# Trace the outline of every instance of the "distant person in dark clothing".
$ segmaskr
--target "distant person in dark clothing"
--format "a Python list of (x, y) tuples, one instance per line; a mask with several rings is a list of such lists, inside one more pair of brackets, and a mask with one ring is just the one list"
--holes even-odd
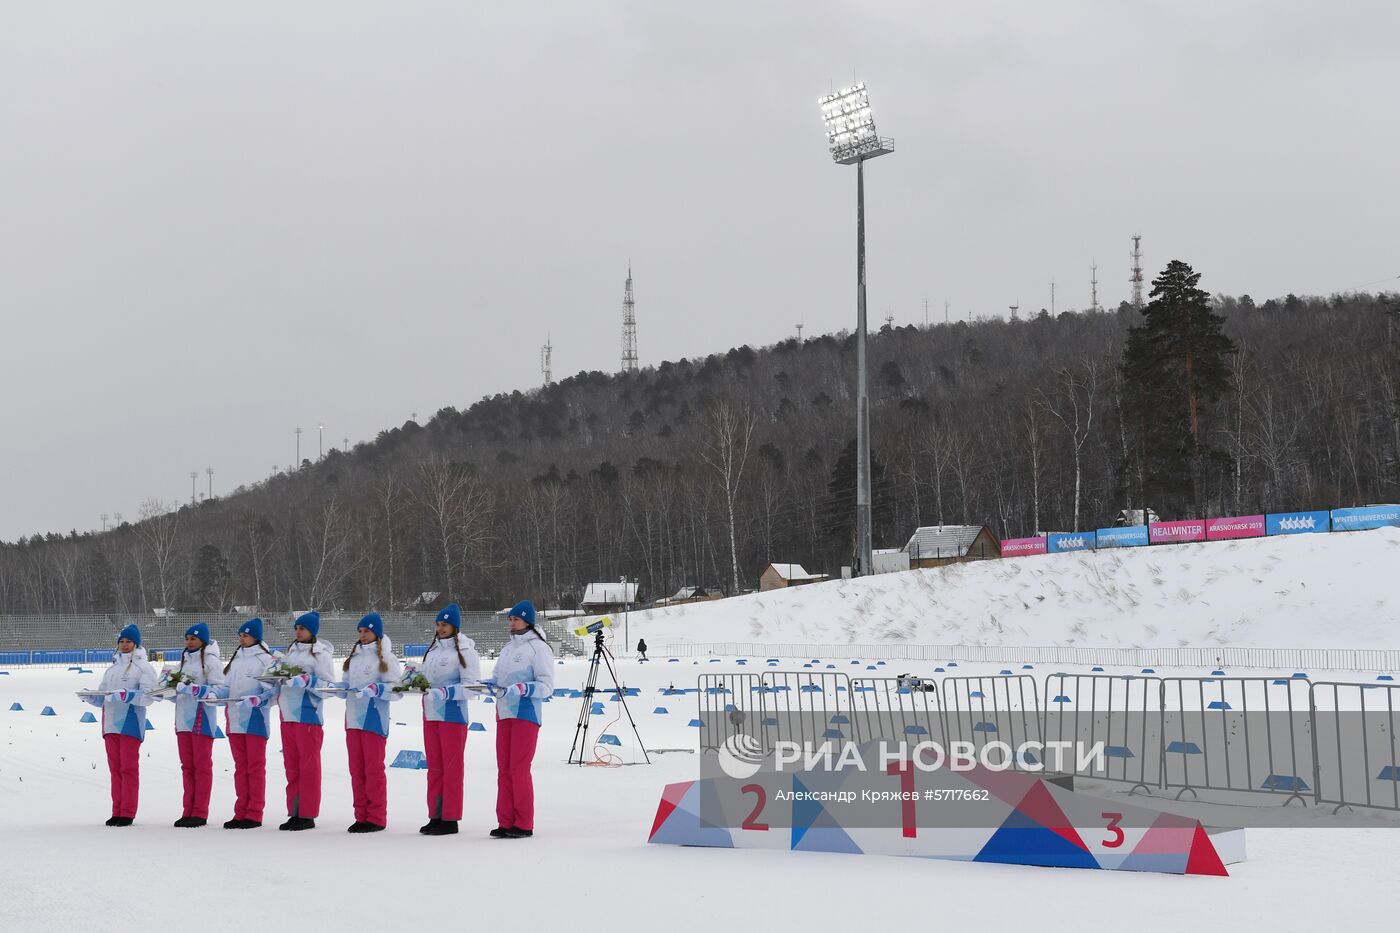
[(646, 656), (647, 646), (644, 639), (639, 639), (637, 646), (637, 651), (639, 655), (639, 660), (648, 660)]

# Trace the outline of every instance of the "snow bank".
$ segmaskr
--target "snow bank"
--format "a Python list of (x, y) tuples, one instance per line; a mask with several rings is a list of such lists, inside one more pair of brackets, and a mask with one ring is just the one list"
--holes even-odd
[(729, 599), (630, 613), (631, 638), (644, 637), (657, 646), (674, 642), (867, 643), (916, 642), (933, 644), (1181, 647), (1222, 645), (1312, 648), (1400, 648), (1400, 528), (1364, 532), (1286, 536), (1235, 541), (1131, 548), (986, 561), (844, 581), (837, 580)]

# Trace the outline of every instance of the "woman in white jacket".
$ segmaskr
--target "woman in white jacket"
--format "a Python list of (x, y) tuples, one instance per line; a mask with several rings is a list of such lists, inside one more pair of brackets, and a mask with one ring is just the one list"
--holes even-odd
[(489, 834), (496, 838), (525, 838), (533, 835), (534, 801), (531, 767), (542, 719), (542, 702), (553, 694), (555, 659), (542, 633), (535, 627), (536, 609), (528, 599), (517, 604), (507, 613), (511, 637), (496, 663), (492, 681), (498, 701), (497, 705), (498, 827)]
[(105, 696), (89, 698), (89, 702), (102, 708), (102, 728), (110, 774), (112, 805), (112, 817), (105, 822), (108, 827), (131, 826), (137, 811), (139, 792), (139, 755), (145, 732), (146, 708), (153, 699), (150, 694), (157, 682), (157, 675), (147, 658), (146, 650), (141, 645), (141, 632), (135, 624), (122, 628), (118, 638), (118, 650), (112, 664), (104, 674), (98, 688)]
[(354, 806), (355, 821), (347, 830), (352, 833), (370, 833), (385, 830), (387, 823), (387, 778), (385, 768), (385, 748), (390, 725), (389, 702), (401, 698), (391, 687), (402, 679), (402, 664), (393, 653), (391, 640), (384, 635), (382, 617), (377, 613), (369, 613), (358, 622), (358, 640), (343, 665), (344, 686), (350, 690), (346, 698), (345, 728)]
[(428, 767), (427, 796), (429, 822), (418, 831), (426, 835), (448, 835), (457, 833), (463, 809), (464, 783), (464, 752), (470, 721), (468, 704), (471, 694), (465, 685), (481, 681), (481, 663), (473, 640), (460, 633), (461, 617), (459, 606), (454, 603), (441, 610), (436, 617), (436, 637), (428, 648), (418, 670), (432, 686), (423, 697), (425, 753)]
[(173, 826), (180, 828), (196, 828), (206, 825), (213, 780), (212, 755), (216, 724), (212, 711), (202, 700), (225, 682), (218, 643), (211, 640), (208, 624), (201, 622), (189, 627), (185, 633), (186, 647), (182, 654), (178, 671), (182, 678), (176, 689), (176, 706), (175, 727), (183, 781), (183, 813)]
[(234, 762), (235, 805), (233, 818), (222, 825), (226, 829), (248, 829), (261, 827), (264, 812), (266, 788), (266, 748), (270, 731), (271, 705), (276, 693), (273, 687), (257, 680), (279, 658), (263, 641), (263, 622), (255, 617), (243, 623), (239, 629), (239, 644), (223, 670), (227, 680), (221, 694), (230, 701), (226, 707), (227, 735)]
[(288, 647), (282, 662), (302, 669), (303, 673), (291, 677), (280, 687), (278, 697), (283, 756), (287, 782), (286, 798), (289, 819), (278, 826), (279, 830), (298, 831), (313, 829), (320, 809), (322, 780), (321, 755), (324, 736), (323, 697), (313, 688), (331, 685), (334, 679), (333, 644), (318, 640), (320, 613), (312, 611), (298, 616), (294, 628), (295, 642)]

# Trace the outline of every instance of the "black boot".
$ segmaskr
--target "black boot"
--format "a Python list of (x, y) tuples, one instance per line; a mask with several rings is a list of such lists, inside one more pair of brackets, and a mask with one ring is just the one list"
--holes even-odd
[(297, 823), (299, 818), (295, 817), (289, 817), (286, 821), (278, 826), (279, 831), (288, 831), (292, 830), (295, 823)]
[(491, 830), (489, 834), (491, 838), (508, 838), (513, 831), (513, 829), (509, 827), (498, 827), (498, 828)]
[(108, 825), (116, 827), (127, 827), (133, 825), (134, 818), (130, 817), (113, 817)]
[(430, 835), (434, 834), (433, 830), (443, 821), (435, 817), (430, 819), (430, 821), (419, 829), (420, 834)]
[(362, 824), (361, 833), (375, 833), (383, 831), (387, 828), (385, 825), (373, 823), (367, 821)]
[(173, 823), (174, 828), (187, 828), (191, 826), (193, 818), (189, 816), (182, 816)]
[(530, 838), (534, 831), (520, 828), (512, 828), (507, 830), (504, 838), (518, 839), (519, 838)]
[(427, 835), (436, 836), (441, 836), (458, 834), (458, 821), (439, 820), (437, 827), (428, 831)]
[(110, 827), (114, 827), (120, 825), (119, 821), (121, 818), (117, 816), (112, 816), (105, 822), (105, 826)]
[(187, 828), (197, 828), (205, 826), (208, 823), (206, 819), (189, 816), (181, 819), (174, 824), (176, 827)]
[(289, 831), (303, 831), (315, 828), (315, 820), (311, 818), (302, 818), (298, 817), (291, 821), (293, 825), (289, 827)]
[(352, 825), (347, 828), (347, 832), (352, 833), (361, 833), (365, 831), (365, 827), (370, 824), (357, 820)]
[(249, 819), (240, 820), (241, 825), (236, 828), (245, 829), (253, 829), (260, 828), (262, 824), (260, 821), (256, 821)]
[(236, 818), (235, 819), (231, 819), (222, 824), (223, 829), (239, 829), (244, 828), (243, 825), (244, 821)]

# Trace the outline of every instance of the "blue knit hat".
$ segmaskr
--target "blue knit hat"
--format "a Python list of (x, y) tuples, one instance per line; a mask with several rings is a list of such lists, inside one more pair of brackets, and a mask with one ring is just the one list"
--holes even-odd
[(198, 638), (206, 647), (210, 642), (210, 634), (208, 625), (203, 622), (199, 622), (190, 626), (184, 633), (187, 638), (192, 636)]
[(133, 623), (125, 626), (120, 632), (118, 636), (118, 641), (125, 639), (130, 640), (138, 647), (141, 645), (141, 634), (139, 628)]
[(295, 625), (306, 628), (314, 638), (318, 635), (320, 622), (320, 616), (318, 612), (312, 611), (303, 614), (295, 620)]
[(261, 642), (263, 639), (263, 622), (259, 617), (255, 617), (248, 620), (241, 625), (238, 630), (238, 635), (247, 634), (253, 637), (256, 641)]
[(460, 608), (455, 602), (447, 606), (438, 612), (435, 622), (440, 623), (445, 622), (460, 631), (461, 625), (461, 613)]
[(528, 600), (522, 600), (510, 609), (508, 613), (508, 617), (520, 618), (528, 625), (533, 627), (536, 623), (536, 610), (532, 602)]
[(379, 613), (369, 613), (362, 617), (357, 626), (358, 629), (368, 629), (374, 634), (377, 639), (383, 637), (383, 622)]

